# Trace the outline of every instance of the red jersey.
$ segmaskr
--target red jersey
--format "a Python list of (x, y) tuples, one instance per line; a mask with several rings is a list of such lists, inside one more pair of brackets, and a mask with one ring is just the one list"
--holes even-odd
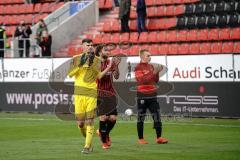
[(153, 65), (146, 63), (140, 62), (135, 68), (135, 77), (137, 81), (137, 91), (144, 94), (151, 94), (156, 92), (157, 91), (157, 87), (156, 85), (159, 79), (159, 74), (154, 74), (154, 69)]
[[(113, 75), (112, 70), (111, 70), (107, 72), (101, 79), (97, 81), (98, 83), (98, 96), (101, 97), (108, 97), (113, 96), (115, 95), (115, 91), (113, 87)], [(107, 66), (110, 62), (110, 60), (106, 60), (108, 61), (101, 62), (101, 71), (105, 70)]]

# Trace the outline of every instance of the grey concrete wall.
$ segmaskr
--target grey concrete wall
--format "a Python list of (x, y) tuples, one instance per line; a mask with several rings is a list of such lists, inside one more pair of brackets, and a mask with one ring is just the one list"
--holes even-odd
[(50, 30), (50, 34), (51, 34), (53, 39), (52, 48), (52, 52), (55, 52), (62, 48), (63, 48), (79, 35), (83, 33), (85, 31), (91, 26), (95, 25), (98, 21), (99, 17), (98, 5), (98, 1), (96, 0), (94, 0), (88, 7), (84, 8), (79, 12), (78, 11), (75, 15), (71, 16), (63, 21), (60, 26), (55, 27), (54, 29)]

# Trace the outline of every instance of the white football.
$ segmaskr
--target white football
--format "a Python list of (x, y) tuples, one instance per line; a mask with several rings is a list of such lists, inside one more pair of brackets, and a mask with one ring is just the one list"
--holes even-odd
[(132, 109), (126, 109), (125, 112), (126, 115), (131, 116), (133, 113)]

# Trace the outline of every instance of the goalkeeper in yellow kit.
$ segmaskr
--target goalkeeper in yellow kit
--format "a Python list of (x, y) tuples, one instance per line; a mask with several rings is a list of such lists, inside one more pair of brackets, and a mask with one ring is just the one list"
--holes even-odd
[(95, 111), (97, 104), (97, 79), (101, 79), (108, 71), (111, 67), (111, 63), (104, 71), (100, 72), (101, 63), (101, 59), (95, 55), (93, 47), (93, 43), (91, 39), (83, 39), (82, 41), (83, 53), (74, 57), (73, 58), (73, 64), (68, 74), (71, 77), (75, 77), (74, 90), (75, 112), (75, 116), (77, 121), (78, 127), (82, 133), (84, 137), (86, 137), (85, 141), (85, 145), (81, 153), (89, 154), (92, 150), (92, 141), (94, 130), (94, 125)]

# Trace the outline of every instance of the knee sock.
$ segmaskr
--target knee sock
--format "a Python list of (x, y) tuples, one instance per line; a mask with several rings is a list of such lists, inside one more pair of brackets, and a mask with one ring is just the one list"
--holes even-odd
[(141, 122), (137, 122), (137, 127), (138, 137), (139, 139), (143, 139), (143, 127), (144, 129), (143, 124), (145, 123)]
[(106, 134), (109, 135), (110, 131), (112, 130), (116, 123), (116, 120), (113, 121), (107, 120), (107, 127), (106, 132), (107, 130)]
[(99, 128), (101, 139), (103, 143), (106, 143), (106, 134), (107, 130), (106, 132), (107, 126), (107, 121), (99, 121), (99, 124), (100, 128)]
[(87, 125), (86, 128), (86, 137), (85, 144), (85, 148), (90, 148), (92, 145), (93, 134), (94, 130), (94, 126), (92, 125)]
[(82, 127), (78, 126), (78, 127), (80, 130), (80, 131), (85, 138), (86, 136), (86, 125), (85, 125)]

